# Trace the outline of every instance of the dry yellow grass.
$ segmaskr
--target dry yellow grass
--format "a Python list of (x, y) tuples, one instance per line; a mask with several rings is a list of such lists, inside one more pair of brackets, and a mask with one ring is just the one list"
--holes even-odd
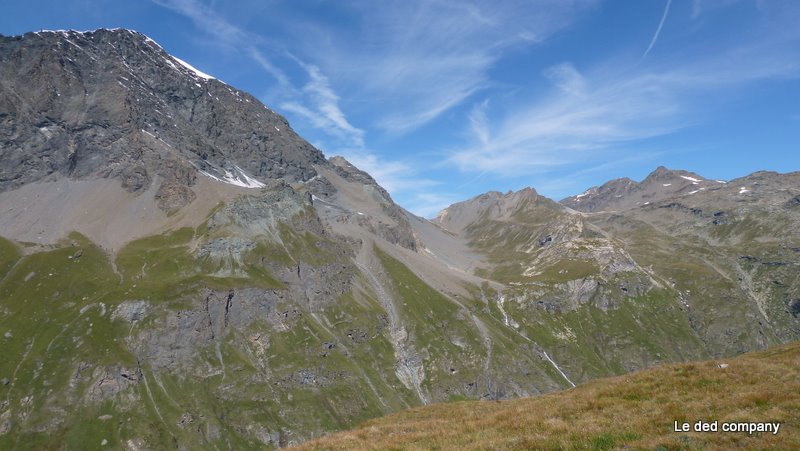
[[(611, 378), (596, 380), (570, 390), (532, 398), (504, 401), (471, 401), (431, 405), (368, 421), (356, 429), (333, 434), (300, 445), (297, 449), (666, 449), (800, 449), (800, 343), (796, 342), (766, 351), (743, 355), (738, 358), (670, 365)], [(771, 433), (689, 432), (673, 432), (674, 421), (694, 423), (699, 420), (726, 422), (781, 422), (777, 435)]]

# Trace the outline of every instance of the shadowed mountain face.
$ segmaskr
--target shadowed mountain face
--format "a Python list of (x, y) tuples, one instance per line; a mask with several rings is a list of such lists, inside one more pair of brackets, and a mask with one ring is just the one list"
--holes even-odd
[(558, 203), (528, 189), (504, 194), (491, 192), (447, 208), (433, 223), (407, 213), (372, 177), (338, 156), (327, 160), (257, 99), (189, 67), (141, 34), (126, 30), (100, 30), (93, 32), (45, 32), (0, 38), (0, 342), (8, 357), (0, 365), (0, 448), (99, 445), (138, 449), (164, 447), (278, 447), (351, 426), (364, 419), (422, 404), (459, 399), (499, 399), (539, 394), (660, 363), (732, 355), (800, 338), (800, 226), (800, 175), (760, 173), (726, 183), (706, 180), (696, 174), (660, 168), (639, 184), (624, 178)]

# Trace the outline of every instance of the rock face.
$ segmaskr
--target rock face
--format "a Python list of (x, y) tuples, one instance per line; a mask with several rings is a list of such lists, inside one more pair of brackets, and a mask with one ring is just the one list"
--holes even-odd
[(400, 207), (394, 203), (389, 193), (374, 180), (370, 175), (354, 166), (341, 156), (334, 156), (329, 160), (337, 174), (347, 181), (360, 185), (378, 205), (392, 223), (370, 222), (369, 226), (370, 230), (393, 244), (397, 244), (411, 250), (416, 250), (416, 242), (412, 228), (407, 217), (408, 213)]
[(362, 184), (363, 185), (372, 187), (382, 196), (384, 201), (390, 202), (392, 199), (388, 192), (382, 187), (367, 173), (357, 168), (344, 158), (340, 156), (335, 156), (330, 158), (330, 162), (337, 173), (346, 180)]
[(800, 338), (800, 207), (800, 175), (762, 172), (724, 184), (687, 172), (660, 168), (641, 182), (619, 179), (557, 204), (530, 188), (508, 193), (491, 192), (451, 206), (432, 223), (404, 211), (372, 177), (338, 156), (329, 160), (292, 131), (286, 121), (251, 96), (190, 68), (143, 35), (125, 29), (89, 32), (45, 32), (0, 38), (0, 307), (0, 415), (0, 449), (56, 447), (83, 449), (90, 443), (133, 449), (257, 448), (285, 446), (380, 415), (421, 404), (459, 399), (497, 399), (534, 395), (660, 363), (730, 355)]
[(159, 206), (165, 209), (181, 207), (193, 199), (191, 190), (199, 170), (220, 178), (238, 169), (256, 179), (282, 178), (290, 182), (307, 180), (315, 175), (313, 164), (325, 163), (322, 154), (293, 132), (286, 121), (250, 95), (188, 67), (142, 34), (127, 30), (98, 30), (93, 32), (41, 32), (0, 39), (0, 191), (9, 190), (30, 182), (60, 176), (82, 178), (95, 176), (119, 179), (125, 189), (135, 192), (146, 190), (156, 177), (160, 179)]

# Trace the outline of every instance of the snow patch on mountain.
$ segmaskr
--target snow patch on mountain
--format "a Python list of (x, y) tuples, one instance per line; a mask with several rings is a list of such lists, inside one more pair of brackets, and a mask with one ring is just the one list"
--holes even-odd
[(227, 169), (224, 170), (224, 175), (218, 177), (206, 171), (198, 169), (200, 173), (217, 181), (246, 188), (261, 188), (266, 186), (265, 184), (251, 177), (240, 168), (238, 166), (234, 165), (231, 170)]
[(216, 78), (201, 71), (197, 69), (188, 63), (172, 55), (171, 58), (196, 75), (196, 76), (205, 80), (212, 80)]

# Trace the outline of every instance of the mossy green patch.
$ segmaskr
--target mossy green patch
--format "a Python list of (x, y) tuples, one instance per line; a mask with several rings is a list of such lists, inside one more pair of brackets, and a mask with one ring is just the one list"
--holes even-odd
[(315, 266), (321, 266), (335, 261), (335, 255), (329, 249), (333, 244), (329, 238), (319, 236), (307, 230), (297, 231), (282, 222), (279, 226), (280, 237), (287, 252), (291, 255), (294, 260), (301, 260), (308, 264)]
[(116, 266), (123, 279), (125, 286), (125, 294), (131, 298), (159, 300), (179, 297), (189, 289), (186, 282), (197, 273), (194, 260), (189, 251), (188, 245), (192, 238), (194, 231), (190, 228), (183, 228), (167, 234), (143, 238), (130, 243), (119, 251), (116, 258)]
[[(0, 359), (0, 373), (10, 382), (0, 388), (0, 396), (10, 401), (9, 407), (16, 412), (30, 410), (26, 423), (35, 425), (47, 423), (51, 418), (47, 410), (70, 409), (72, 400), (68, 394), (75, 389), (75, 371), (81, 362), (91, 362), (91, 367), (107, 365), (133, 365), (136, 361), (120, 338), (125, 335), (120, 326), (107, 320), (112, 304), (106, 300), (119, 283), (104, 252), (79, 234), (69, 236), (70, 246), (24, 256), (0, 284), (0, 330), (4, 331), (3, 346), (8, 358)], [(34, 443), (46, 438), (34, 434), (25, 436)]]
[(630, 371), (634, 368), (651, 366), (658, 363), (682, 361), (708, 356), (703, 344), (693, 331), (690, 323), (666, 290), (654, 290), (640, 297), (621, 299), (614, 308), (603, 310), (591, 304), (580, 306), (575, 310), (563, 312), (549, 312), (536, 309), (534, 301), (529, 305), (513, 303), (507, 303), (506, 310), (524, 329), (529, 336), (546, 348), (554, 350), (555, 358), (565, 364), (568, 369), (573, 365), (582, 371), (580, 378), (586, 379), (619, 374)]
[(22, 255), (18, 247), (12, 242), (4, 238), (0, 237), (0, 281), (21, 257)]
[(571, 280), (582, 279), (599, 273), (599, 269), (595, 262), (590, 261), (567, 258), (560, 260), (546, 267), (538, 274), (531, 277), (532, 280), (549, 283), (563, 283)]

